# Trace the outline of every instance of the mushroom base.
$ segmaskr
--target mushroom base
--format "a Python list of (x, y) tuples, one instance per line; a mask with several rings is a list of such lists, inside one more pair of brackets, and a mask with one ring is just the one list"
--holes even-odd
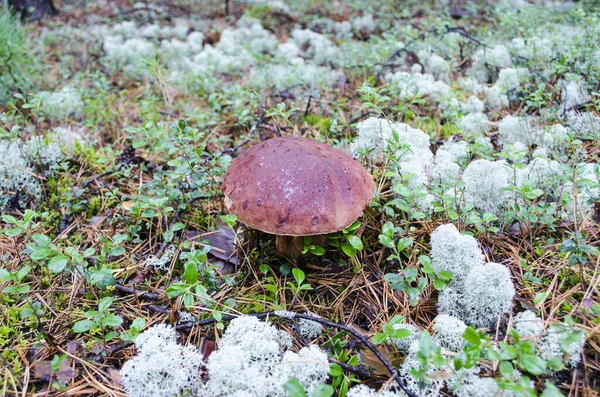
[[(295, 258), (302, 253), (304, 246), (303, 240), (304, 236), (288, 236), (276, 235), (276, 250), (284, 256), (291, 259)], [(312, 238), (312, 245), (325, 245), (326, 239), (324, 235), (313, 235)]]

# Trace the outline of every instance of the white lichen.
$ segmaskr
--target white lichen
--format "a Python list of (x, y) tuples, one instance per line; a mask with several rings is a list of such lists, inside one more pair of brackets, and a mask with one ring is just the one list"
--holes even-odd
[(135, 342), (138, 354), (126, 362), (121, 369), (121, 374), (125, 388), (130, 397), (156, 397), (167, 396), (178, 397), (185, 393), (190, 393), (194, 394), (198, 391), (199, 373), (202, 362), (202, 354), (193, 347), (177, 345), (175, 329), (168, 325), (160, 324), (152, 327), (138, 336)]

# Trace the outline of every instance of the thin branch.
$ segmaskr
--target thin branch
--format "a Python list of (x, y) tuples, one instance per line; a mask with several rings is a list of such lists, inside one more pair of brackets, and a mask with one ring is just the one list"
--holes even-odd
[(115, 284), (115, 288), (119, 293), (129, 295), (133, 295), (135, 294), (138, 298), (151, 300), (158, 301), (164, 299), (160, 294), (148, 292), (144, 292), (130, 287), (125, 286), (121, 284)]
[(255, 122), (252, 126), (247, 136), (237, 145), (232, 148), (227, 148), (222, 151), (223, 154), (228, 153), (234, 153), (251, 140), (257, 129), (264, 120), (264, 116), (265, 110), (263, 105)]

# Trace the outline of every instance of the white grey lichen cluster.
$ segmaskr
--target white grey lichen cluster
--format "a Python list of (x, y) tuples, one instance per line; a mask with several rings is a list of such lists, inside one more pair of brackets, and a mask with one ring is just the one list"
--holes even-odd
[(430, 98), (433, 102), (440, 102), (450, 97), (451, 91), (450, 87), (441, 80), (436, 80), (433, 74), (417, 72), (407, 72), (401, 71), (394, 73), (390, 73), (386, 75), (386, 81), (390, 84), (391, 88), (397, 92), (400, 99), (411, 99), (417, 96)]
[(559, 80), (556, 85), (561, 88), (561, 96), (562, 106), (564, 110), (569, 110), (573, 107), (584, 104), (592, 98), (585, 86), (585, 81), (573, 78), (569, 81)]
[(194, 347), (179, 345), (176, 341), (176, 333), (172, 326), (159, 324), (150, 328), (138, 336), (135, 342), (137, 354), (123, 365), (121, 372), (123, 383), (129, 396), (134, 397), (158, 397), (167, 396), (178, 397), (185, 393), (191, 393), (195, 395), (198, 391), (200, 370), (202, 363), (202, 354)]
[[(241, 316), (231, 321), (219, 343), (219, 348), (210, 354), (207, 360), (203, 363), (202, 354), (195, 347), (179, 345), (176, 340), (176, 333), (173, 327), (162, 324), (156, 325), (139, 335), (136, 340), (137, 355), (126, 362), (121, 370), (124, 386), (130, 397), (147, 397), (192, 395), (261, 397), (266, 395), (285, 397), (282, 385), (291, 378), (296, 378), (309, 394), (329, 377), (329, 366), (327, 354), (314, 345), (302, 348), (297, 354), (289, 350), (281, 352), (291, 346), (278, 329), (251, 316)], [(207, 373), (207, 378), (204, 383), (200, 376), (202, 367)]]
[(213, 396), (230, 396), (237, 395), (261, 397), (266, 395), (273, 396), (285, 396), (281, 385), (289, 379), (295, 377), (303, 386), (309, 395), (315, 387), (328, 379), (329, 369), (327, 354), (315, 346), (305, 347), (301, 349), (299, 353), (288, 351), (281, 356), (280, 336), (276, 328), (251, 316), (242, 316), (232, 321), (227, 329), (220, 342), (219, 349), (211, 354), (206, 363), (208, 374), (208, 380), (200, 387), (199, 394)]
[(600, 118), (591, 112), (581, 112), (571, 111), (566, 114), (567, 123), (570, 129), (578, 135), (583, 136), (600, 137)]
[(531, 124), (527, 118), (519, 118), (512, 115), (507, 115), (499, 122), (498, 133), (503, 141), (509, 143), (521, 142), (527, 145), (534, 143), (536, 135)]
[(43, 113), (49, 117), (60, 120), (65, 120), (70, 117), (74, 117), (78, 118), (82, 116), (84, 104), (80, 93), (76, 88), (69, 86), (65, 86), (58, 90), (53, 92), (44, 91), (38, 94), (38, 96), (42, 103), (41, 110)]
[(444, 271), (448, 271), (453, 274), (455, 284), (462, 284), (472, 268), (479, 266), (484, 264), (484, 258), (479, 243), (474, 237), (465, 234), (461, 234), (453, 224), (446, 224), (437, 227), (431, 234), (431, 251), (432, 265), (437, 275)]
[(154, 255), (149, 255), (146, 261), (146, 266), (151, 267), (160, 272), (163, 272), (168, 270), (170, 266), (171, 261), (176, 250), (176, 247), (173, 245), (169, 245), (165, 250), (160, 258)]
[(10, 142), (6, 140), (0, 140), (0, 209), (5, 209), (10, 202), (22, 208), (26, 208), (29, 202), (39, 200), (42, 194), (42, 185), (38, 173), (38, 169), (44, 170), (43, 177), (51, 174), (51, 166), (61, 161), (64, 156), (59, 146), (53, 143), (47, 144), (40, 138), (34, 138), (27, 142)]
[(483, 159), (479, 159), (471, 162), (463, 172), (462, 179), (465, 184), (465, 201), (481, 211), (495, 213), (500, 209), (507, 199), (507, 194), (502, 190), (508, 187), (511, 181), (511, 172), (505, 161), (500, 160), (496, 161), (491, 161)]
[[(298, 319), (298, 328), (301, 335), (305, 338), (310, 340), (320, 337), (324, 330), (324, 327), (318, 322), (305, 319)], [(311, 313), (306, 313), (314, 316), (315, 315)]]
[(433, 325), (434, 334), (433, 335), (432, 340), (442, 348), (453, 352), (457, 352), (461, 350), (465, 342), (463, 335), (467, 327), (467, 325), (461, 320), (455, 317), (442, 313), (435, 318)]
[[(577, 327), (567, 333), (561, 333), (559, 329), (551, 327), (547, 330), (544, 323), (534, 312), (526, 311), (516, 315), (513, 319), (513, 326), (522, 338), (527, 338), (534, 346), (538, 354), (545, 360), (556, 359), (560, 359), (570, 367), (575, 367), (580, 362), (586, 337), (585, 332)], [(569, 344), (563, 349), (562, 343), (564, 338), (576, 331), (580, 335), (580, 339)]]
[(395, 397), (406, 396), (406, 394), (400, 391), (398, 392), (387, 390), (385, 390), (379, 393), (374, 389), (372, 389), (367, 386), (363, 384), (359, 384), (349, 389), (348, 393), (345, 395), (348, 397)]
[(477, 241), (473, 237), (466, 235), (461, 235), (453, 225), (440, 225), (431, 235), (431, 251), (432, 263), (435, 272), (448, 271), (454, 275), (454, 279), (440, 292), (438, 299), (438, 312), (455, 317), (468, 324), (472, 324), (478, 327), (493, 327), (501, 316), (510, 312), (515, 291), (508, 269), (504, 266), (496, 263), (484, 263), (484, 258)]

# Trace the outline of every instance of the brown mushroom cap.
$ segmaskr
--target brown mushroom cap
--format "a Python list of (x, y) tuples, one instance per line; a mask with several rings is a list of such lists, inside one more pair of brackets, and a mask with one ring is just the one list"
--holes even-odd
[(324, 234), (338, 231), (352, 224), (362, 213), (365, 206), (372, 200), (375, 188), (375, 184), (372, 175), (366, 171), (362, 165), (340, 150), (319, 142), (304, 138), (284, 137), (267, 140), (249, 149), (233, 161), (227, 171), (222, 186), (225, 197), (225, 204), (230, 213), (237, 215), (238, 219), (249, 227), (271, 234), (297, 236)]

